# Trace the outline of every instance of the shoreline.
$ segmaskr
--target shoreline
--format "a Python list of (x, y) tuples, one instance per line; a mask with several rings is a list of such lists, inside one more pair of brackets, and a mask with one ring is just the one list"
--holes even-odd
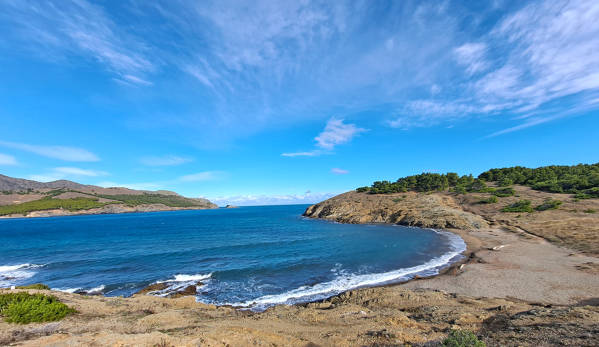
[[(41, 218), (66, 217), (71, 216), (94, 215), (113, 215), (133, 213), (165, 212), (173, 211), (194, 210), (210, 210), (219, 209), (220, 207), (211, 208), (203, 207), (171, 207), (167, 206), (155, 208), (155, 205), (140, 205), (129, 209), (116, 212), (114, 211), (103, 211), (101, 210), (90, 212), (90, 210), (75, 211), (55, 210), (44, 210), (34, 211), (27, 215), (6, 215), (0, 216), (0, 219), (18, 219)], [(121, 207), (126, 205), (117, 205)]]
[[(586, 285), (591, 294), (572, 302), (520, 298), (492, 280), (493, 275), (507, 270), (500, 258), (512, 258), (509, 252), (521, 250), (518, 245), (542, 251), (545, 257), (559, 256), (557, 262), (567, 259), (579, 264), (585, 262), (586, 258), (568, 252), (544, 241), (497, 228), (483, 231), (445, 230), (461, 237), (466, 244), (464, 258), (443, 269), (439, 274), (402, 282), (349, 290), (325, 299), (291, 305), (278, 304), (259, 312), (224, 305), (218, 306), (197, 302), (194, 296), (167, 298), (140, 294), (126, 298), (118, 297), (91, 296), (44, 290), (16, 290), (52, 294), (79, 312), (58, 322), (17, 325), (0, 321), (0, 344), (27, 346), (52, 345), (216, 346), (271, 345), (300, 346), (408, 345), (425, 347), (439, 344), (452, 329), (471, 330), (489, 345), (522, 346), (552, 345), (566, 341), (566, 345), (593, 346), (599, 344), (599, 336), (592, 333), (599, 330), (599, 304), (591, 299), (598, 296), (599, 281), (591, 286), (574, 282), (570, 285)], [(530, 274), (540, 269), (523, 269), (527, 283), (547, 289), (547, 283), (538, 284)], [(488, 287), (498, 287), (502, 295), (480, 295), (480, 283)], [(512, 284), (523, 280), (510, 272), (507, 281)], [(575, 274), (580, 271), (568, 264), (567, 270)], [(591, 280), (599, 276), (584, 275)], [(511, 242), (502, 248), (506, 239)], [(11, 291), (0, 289), (0, 294)], [(534, 296), (544, 292), (533, 291)]]

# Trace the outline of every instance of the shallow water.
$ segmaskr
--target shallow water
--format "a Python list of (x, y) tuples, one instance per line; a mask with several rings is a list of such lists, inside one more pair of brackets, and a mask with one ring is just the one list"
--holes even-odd
[(149, 284), (160, 281), (167, 282), (171, 290), (201, 281), (199, 301), (217, 304), (234, 304), (259, 310), (274, 304), (304, 302), (323, 298), (354, 288), (404, 281), (416, 275), (434, 275), (442, 267), (457, 259), (465, 248), (463, 241), (453, 234), (424, 229), (382, 225), (351, 225), (301, 218), (306, 205), (289, 205), (207, 210), (0, 220), (0, 287), (42, 282), (55, 289), (70, 291), (82, 290), (112, 296), (129, 295)]

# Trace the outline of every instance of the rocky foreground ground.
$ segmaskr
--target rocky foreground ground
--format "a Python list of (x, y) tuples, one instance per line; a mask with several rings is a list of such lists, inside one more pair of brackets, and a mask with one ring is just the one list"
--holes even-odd
[[(383, 222), (449, 229), (461, 235), (469, 245), (465, 259), (439, 276), (415, 280), (400, 285), (353, 290), (321, 302), (290, 306), (279, 305), (259, 314), (229, 307), (218, 307), (197, 303), (193, 297), (163, 298), (140, 294), (130, 298), (106, 298), (56, 292), (51, 293), (79, 311), (59, 322), (18, 325), (0, 322), (0, 345), (52, 346), (105, 345), (117, 346), (437, 346), (453, 328), (472, 331), (489, 346), (599, 346), (599, 270), (597, 232), (598, 216), (584, 211), (599, 210), (598, 200), (573, 201), (561, 193), (556, 197), (516, 186), (516, 196), (502, 198), (495, 204), (479, 204), (486, 194), (453, 195), (449, 193), (372, 195), (350, 192), (311, 207), (305, 212), (309, 216), (350, 223)], [(506, 213), (500, 211), (501, 207), (523, 198), (530, 199), (535, 203), (545, 201), (548, 197), (559, 198), (565, 202), (556, 210), (529, 213)]]

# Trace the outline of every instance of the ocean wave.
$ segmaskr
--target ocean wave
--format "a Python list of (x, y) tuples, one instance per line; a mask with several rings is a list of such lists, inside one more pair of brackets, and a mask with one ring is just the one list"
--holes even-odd
[(9, 286), (16, 284), (22, 281), (32, 277), (38, 272), (34, 271), (31, 271), (31, 269), (39, 268), (44, 266), (46, 264), (39, 264), (23, 263), (25, 264), (8, 265), (4, 265), (0, 266), (0, 287)]
[(304, 286), (279, 294), (262, 296), (256, 299), (234, 303), (224, 303), (232, 306), (243, 307), (256, 311), (261, 311), (271, 306), (278, 304), (291, 304), (314, 301), (324, 299), (331, 296), (337, 295), (343, 292), (354, 289), (400, 282), (408, 280), (418, 275), (427, 276), (438, 274), (439, 269), (443, 268), (461, 256), (461, 253), (466, 250), (466, 245), (460, 237), (452, 233), (430, 229), (448, 238), (450, 251), (440, 256), (434, 258), (421, 265), (391, 271), (382, 273), (360, 274), (347, 274), (340, 271), (338, 277), (331, 281), (320, 283), (310, 286)]
[(182, 274), (178, 274), (174, 276), (174, 279), (170, 279), (165, 281), (158, 281), (155, 283), (176, 282), (201, 281), (202, 280), (208, 279), (212, 276), (212, 272), (208, 274), (198, 274), (192, 275)]
[(169, 285), (163, 289), (150, 292), (147, 294), (151, 295), (164, 297), (182, 290), (189, 286), (196, 285), (198, 288), (198, 282), (203, 281), (205, 282), (210, 280), (212, 273), (207, 274), (194, 274), (196, 275), (180, 274), (174, 275), (174, 278), (162, 281), (157, 281), (153, 283), (166, 283)]

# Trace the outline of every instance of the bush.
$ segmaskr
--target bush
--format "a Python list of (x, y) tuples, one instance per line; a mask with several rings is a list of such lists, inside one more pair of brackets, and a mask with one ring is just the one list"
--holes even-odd
[(582, 212), (586, 213), (590, 213), (588, 214), (596, 213), (596, 210), (592, 209), (587, 209)]
[(557, 209), (562, 205), (562, 201), (558, 200), (554, 200), (548, 199), (550, 200), (547, 200), (542, 204), (535, 207), (535, 210), (539, 211), (543, 211), (553, 209)]
[(516, 193), (515, 192), (513, 188), (501, 188), (503, 189), (498, 189), (493, 192), (494, 195), (498, 197), (507, 197), (512, 196)]
[(46, 290), (50, 290), (50, 287), (44, 284), (39, 283), (35, 283), (37, 284), (33, 284), (24, 286), (16, 286), (17, 289), (29, 289)]
[(500, 211), (505, 212), (533, 212), (533, 208), (531, 206), (531, 201), (529, 200), (520, 200), (518, 201), (505, 207)]
[(507, 177), (504, 177), (498, 181), (498, 186), (502, 187), (506, 187), (510, 186), (514, 184), (513, 180)]
[(497, 203), (498, 201), (497, 197), (496, 196), (492, 196), (487, 199), (484, 199), (479, 202), (479, 203), (484, 204), (488, 204)]
[(469, 331), (461, 330), (451, 330), (448, 336), (442, 343), (443, 346), (452, 347), (486, 347), (485, 343), (479, 340), (475, 334)]
[(41, 322), (56, 321), (61, 319), (70, 314), (75, 312), (75, 310), (62, 303), (55, 297), (42, 294), (31, 294), (24, 292), (16, 293), (0, 294), (0, 315), (4, 316), (7, 322), (12, 323), (26, 324), (32, 322)]

